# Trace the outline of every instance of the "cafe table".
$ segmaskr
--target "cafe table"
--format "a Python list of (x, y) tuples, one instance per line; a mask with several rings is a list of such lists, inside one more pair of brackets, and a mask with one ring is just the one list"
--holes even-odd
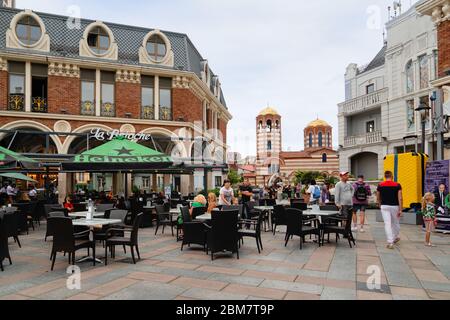
[[(84, 212), (79, 212), (69, 213), (69, 217), (74, 218), (87, 218), (88, 212), (86, 211)], [(104, 217), (105, 213), (106, 212), (96, 212), (93, 214), (94, 218), (100, 218)]]
[[(94, 219), (90, 220), (84, 219), (80, 219), (78, 220), (74, 220), (73, 222), (73, 226), (77, 226), (88, 227), (90, 231), (89, 238), (90, 242), (95, 240), (94, 233), (95, 229), (100, 229), (104, 226), (110, 225), (121, 224), (123, 220), (117, 219)], [(87, 256), (77, 261), (77, 263), (87, 262), (96, 260), (95, 261), (98, 263), (102, 263), (102, 261), (98, 259), (93, 256)]]
[[(272, 212), (274, 209), (274, 207), (272, 206), (255, 206), (254, 209), (259, 210), (263, 212), (267, 212), (269, 221), (268, 224), (270, 228), (269, 229), (270, 231), (273, 226), (272, 225)], [(264, 232), (268, 232), (268, 231), (265, 225), (265, 229)]]
[(196, 217), (195, 220), (204, 221), (208, 221), (212, 220), (212, 215), (207, 213), (208, 214), (204, 214)]

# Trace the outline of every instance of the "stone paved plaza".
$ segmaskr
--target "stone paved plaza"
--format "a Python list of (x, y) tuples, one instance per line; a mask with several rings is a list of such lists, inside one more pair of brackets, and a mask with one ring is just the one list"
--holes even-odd
[[(54, 272), (50, 272), (49, 260), (51, 241), (44, 243), (45, 224), (27, 236), (21, 236), (22, 250), (11, 239), (10, 244), (13, 266), (6, 265), (5, 272), (0, 272), (0, 300), (23, 299), (86, 299), (90, 300), (103, 299), (219, 299), (223, 300), (268, 299), (304, 300), (331, 299), (347, 300), (362, 299), (450, 299), (450, 236), (433, 235), (436, 248), (426, 248), (423, 244), (424, 235), (420, 227), (402, 226), (402, 241), (393, 251), (385, 248), (383, 224), (375, 222), (375, 211), (369, 214), (369, 223), (365, 234), (357, 234), (357, 248), (350, 249), (346, 240), (337, 245), (333, 242), (319, 249), (316, 243), (305, 244), (303, 251), (299, 251), (299, 239), (295, 238), (285, 249), (283, 241), (284, 235), (281, 231), (274, 237), (270, 232), (263, 235), (264, 252), (259, 256), (253, 239), (247, 239), (241, 251), (241, 260), (227, 256), (219, 257), (213, 262), (200, 250), (186, 248), (184, 252), (180, 252), (180, 246), (170, 234), (154, 236), (154, 229), (144, 229), (140, 231), (141, 254), (143, 259), (136, 265), (131, 264), (131, 258), (117, 248), (117, 258), (106, 267), (102, 265), (94, 267), (89, 263), (78, 265), (82, 268), (81, 290), (70, 291), (66, 287), (68, 260), (59, 254)], [(373, 291), (367, 290), (367, 268), (373, 264), (381, 267), (382, 289)], [(98, 255), (103, 256), (104, 252), (99, 244)], [(76, 255), (80, 257), (86, 252), (80, 251)]]

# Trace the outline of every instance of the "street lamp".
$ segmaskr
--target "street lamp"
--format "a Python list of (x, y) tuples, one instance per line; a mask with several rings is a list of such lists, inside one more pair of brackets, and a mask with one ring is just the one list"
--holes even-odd
[(419, 113), (421, 117), (422, 129), (422, 141), (421, 152), (424, 153), (425, 153), (426, 136), (426, 122), (429, 116), (429, 113), (431, 109), (431, 107), (425, 103), (421, 103), (417, 109), (415, 111)]

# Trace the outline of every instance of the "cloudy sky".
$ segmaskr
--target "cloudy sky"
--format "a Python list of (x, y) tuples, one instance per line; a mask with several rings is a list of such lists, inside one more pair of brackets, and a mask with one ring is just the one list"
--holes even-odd
[[(74, 4), (80, 8), (82, 17), (92, 19), (186, 33), (209, 63), (214, 72), (219, 75), (228, 106), (234, 118), (230, 124), (228, 139), (231, 150), (246, 155), (256, 154), (255, 119), (258, 113), (269, 104), (277, 109), (283, 118), (283, 150), (299, 150), (303, 148), (303, 128), (311, 121), (319, 117), (327, 121), (335, 127), (334, 142), (337, 146), (337, 104), (344, 100), (344, 73), (348, 63), (366, 64), (373, 58), (382, 46), (383, 26), (388, 17), (387, 8), (393, 0), (316, 0), (312, 1), (296, 0), (111, 0), (17, 0), (17, 7), (53, 13), (69, 15), (68, 9)], [(404, 11), (416, 0), (403, 0)]]

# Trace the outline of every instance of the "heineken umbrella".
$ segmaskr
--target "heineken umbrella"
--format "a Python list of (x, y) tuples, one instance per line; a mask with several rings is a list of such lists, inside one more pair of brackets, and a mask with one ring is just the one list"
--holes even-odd
[(19, 180), (35, 183), (37, 183), (37, 181), (21, 173), (18, 173), (13, 172), (9, 173), (0, 173), (0, 177), (2, 177)]
[(7, 169), (23, 167), (27, 168), (29, 167), (37, 164), (37, 161), (34, 160), (30, 158), (28, 158), (10, 150), (2, 147), (0, 147), (0, 168), (3, 169)]
[(171, 157), (159, 152), (131, 141), (123, 137), (118, 137), (96, 148), (75, 156), (71, 161), (62, 163), (62, 167), (63, 171), (103, 172), (120, 172), (138, 170), (151, 170), (169, 168), (173, 163)]

